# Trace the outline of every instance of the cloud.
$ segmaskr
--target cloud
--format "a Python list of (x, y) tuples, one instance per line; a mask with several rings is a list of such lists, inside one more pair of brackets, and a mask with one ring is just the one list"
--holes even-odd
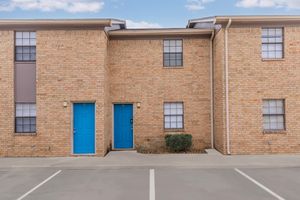
[(201, 10), (205, 8), (205, 4), (213, 2), (215, 0), (187, 0), (187, 4), (185, 6), (188, 10), (195, 11)]
[(160, 24), (156, 23), (152, 23), (144, 21), (138, 21), (126, 20), (126, 24), (128, 28), (162, 28), (162, 26)]
[(300, 9), (300, 0), (239, 0), (236, 4), (236, 6), (240, 7), (249, 8), (259, 7), (260, 8), (269, 8), (273, 7), (278, 8), (299, 9)]
[(51, 11), (61, 10), (72, 13), (85, 12), (96, 12), (100, 11), (103, 7), (105, 3), (101, 0), (10, 0), (8, 1), (0, 2), (0, 11), (12, 11), (16, 9), (27, 10)]

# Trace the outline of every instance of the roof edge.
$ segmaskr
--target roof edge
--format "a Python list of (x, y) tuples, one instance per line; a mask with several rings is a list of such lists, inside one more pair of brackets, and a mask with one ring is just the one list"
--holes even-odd
[(121, 28), (126, 28), (126, 22), (122, 20), (114, 19), (1, 19), (0, 22), (0, 28), (3, 27), (25, 27), (29, 26), (42, 27), (57, 27), (55, 26), (61, 27), (59, 26), (68, 27), (78, 27), (93, 26), (98, 27), (96, 26), (105, 27), (110, 27), (115, 24), (120, 25)]
[(206, 35), (204, 34), (209, 35), (215, 30), (211, 29), (195, 29), (177, 28), (164, 28), (160, 29), (133, 29), (119, 30), (109, 31), (109, 33), (107, 33), (111, 36), (154, 36), (173, 35)]
[(300, 15), (234, 15), (232, 16), (215, 16), (205, 17), (201, 18), (191, 19), (188, 21), (187, 28), (194, 28), (195, 24), (200, 23), (211, 22), (215, 24), (222, 23), (227, 23), (230, 18), (233, 22), (242, 23), (246, 23), (265, 22), (300, 22)]

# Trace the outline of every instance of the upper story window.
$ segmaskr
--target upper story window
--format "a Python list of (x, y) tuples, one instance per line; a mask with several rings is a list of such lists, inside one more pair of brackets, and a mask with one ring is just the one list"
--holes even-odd
[(283, 58), (283, 28), (262, 28), (262, 58), (265, 59), (279, 59)]
[(36, 32), (16, 32), (15, 35), (15, 60), (18, 61), (35, 61), (36, 59)]
[(263, 116), (264, 126), (264, 130), (268, 131), (279, 130), (284, 130), (285, 128), (285, 111), (284, 100), (282, 99), (276, 99), (278, 100), (272, 99), (266, 99), (268, 100), (263, 100)]
[(180, 39), (172, 39), (168, 40), (164, 40), (164, 54), (163, 59), (165, 68), (166, 67), (178, 67), (183, 65), (183, 41)]

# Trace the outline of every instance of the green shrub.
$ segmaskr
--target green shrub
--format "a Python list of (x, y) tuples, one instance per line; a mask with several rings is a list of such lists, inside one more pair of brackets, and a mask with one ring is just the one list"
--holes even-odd
[(170, 135), (166, 135), (165, 138), (166, 145), (171, 151), (175, 152), (179, 152), (188, 151), (190, 148), (192, 144), (192, 136), (189, 134), (168, 134)]

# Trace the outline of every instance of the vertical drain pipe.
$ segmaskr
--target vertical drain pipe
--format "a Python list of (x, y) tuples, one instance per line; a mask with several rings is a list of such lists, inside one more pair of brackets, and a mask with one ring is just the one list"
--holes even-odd
[(213, 42), (215, 33), (213, 29), (213, 31), (210, 40), (210, 82), (211, 92), (210, 96), (211, 100), (211, 113), (210, 119), (211, 125), (211, 148), (214, 149), (214, 90), (213, 85), (214, 87), (213, 80)]
[(225, 84), (226, 90), (225, 88), (226, 98), (226, 127), (227, 145), (227, 154), (229, 155), (231, 154), (230, 147), (230, 131), (229, 127), (230, 123), (229, 118), (229, 91), (228, 70), (228, 30), (232, 22), (232, 20), (233, 19), (229, 18), (228, 23), (225, 29)]

